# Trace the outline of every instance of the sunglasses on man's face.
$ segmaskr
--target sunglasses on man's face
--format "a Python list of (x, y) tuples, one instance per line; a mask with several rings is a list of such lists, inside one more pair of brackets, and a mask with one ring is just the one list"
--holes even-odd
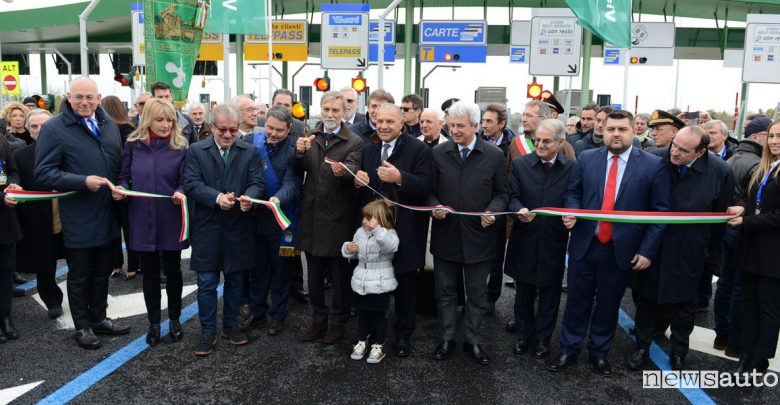
[(411, 110), (417, 110), (413, 107), (400, 107), (402, 111), (407, 112)]

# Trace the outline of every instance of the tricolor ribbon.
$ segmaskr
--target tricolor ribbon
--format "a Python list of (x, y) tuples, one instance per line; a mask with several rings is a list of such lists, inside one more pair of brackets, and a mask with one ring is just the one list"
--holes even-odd
[(292, 222), (288, 219), (277, 202), (256, 199), (247, 197), (249, 201), (258, 204), (263, 205), (270, 208), (273, 214), (275, 219), (282, 230), (286, 230), (290, 226)]
[(19, 202), (52, 200), (55, 199), (70, 197), (78, 193), (74, 191), (68, 192), (44, 191), (13, 190), (6, 190), (5, 195)]
[[(541, 207), (529, 212), (544, 216), (572, 216), (583, 219), (607, 222), (620, 223), (673, 224), (689, 224), (726, 223), (733, 215), (726, 213), (702, 212), (649, 212), (593, 210)], [(403, 204), (393, 201), (360, 179), (346, 166), (325, 156), (324, 163), (331, 165), (340, 164), (354, 177), (372, 191), (386, 200), (398, 206), (415, 211), (430, 212), (436, 210), (442, 210), (454, 215), (481, 216), (517, 215), (517, 212), (474, 212), (458, 211), (448, 206), (416, 206)]]
[[(127, 196), (132, 197), (155, 198), (172, 198), (172, 196), (150, 193), (120, 188), (115, 185), (109, 180), (105, 178), (105, 183), (111, 191)], [(182, 229), (181, 227), (179, 242), (183, 242), (189, 238), (190, 227), (189, 220), (187, 199), (186, 195), (180, 204), (181, 209), (181, 213)]]
[(515, 136), (514, 141), (518, 149), (523, 156), (531, 153), (535, 151), (535, 149), (533, 145), (533, 141), (527, 138), (523, 133), (519, 135)]

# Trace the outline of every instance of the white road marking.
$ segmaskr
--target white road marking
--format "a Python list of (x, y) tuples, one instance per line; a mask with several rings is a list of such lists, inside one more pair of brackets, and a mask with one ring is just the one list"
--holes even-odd
[[(716, 334), (714, 330), (700, 327), (694, 325), (694, 329), (690, 337), (689, 344), (690, 349), (736, 362), (738, 361), (738, 359), (726, 356), (724, 351), (720, 351), (713, 348), (713, 344)], [(770, 359), (769, 365), (769, 369), (780, 373), (780, 345), (773, 359)], [(667, 339), (671, 333), (669, 329), (667, 329), (666, 333)]]
[(12, 402), (23, 395), (32, 390), (44, 382), (44, 380), (36, 382), (0, 390), (0, 404), (4, 405)]

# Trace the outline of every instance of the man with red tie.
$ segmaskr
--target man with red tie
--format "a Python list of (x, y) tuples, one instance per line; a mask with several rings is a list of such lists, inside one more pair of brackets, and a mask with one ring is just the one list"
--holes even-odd
[[(633, 272), (646, 270), (655, 258), (664, 230), (664, 224), (648, 224), (615, 223), (578, 219), (566, 215), (562, 218), (565, 228), (572, 230), (569, 246), (568, 295), (560, 341), (560, 354), (546, 367), (550, 371), (560, 371), (575, 363), (590, 324), (588, 351), (590, 361), (601, 375), (609, 376), (613, 372), (607, 357), (616, 328), (620, 303)], [(638, 211), (668, 211), (670, 204), (670, 179), (660, 159), (632, 145), (634, 116), (626, 111), (619, 110), (608, 113), (603, 132), (605, 146), (583, 152), (579, 157), (564, 200), (566, 208), (594, 210)]]

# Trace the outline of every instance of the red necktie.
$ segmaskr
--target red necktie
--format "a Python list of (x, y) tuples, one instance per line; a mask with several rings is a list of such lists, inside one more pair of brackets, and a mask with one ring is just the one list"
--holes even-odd
[[(613, 161), (609, 173), (604, 193), (601, 210), (614, 210), (614, 204), (615, 200), (619, 155), (613, 155)], [(607, 244), (612, 238), (612, 222), (600, 222), (599, 225), (598, 240), (603, 244)]]

